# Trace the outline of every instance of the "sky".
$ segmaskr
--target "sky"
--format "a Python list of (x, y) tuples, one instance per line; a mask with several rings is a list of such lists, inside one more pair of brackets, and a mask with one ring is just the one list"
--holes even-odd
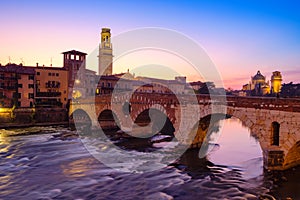
[[(61, 53), (70, 50), (75, 49), (90, 54), (99, 46), (99, 35), (102, 27), (110, 27), (113, 37), (131, 30), (146, 27), (156, 27), (173, 30), (181, 33), (190, 38), (202, 47), (214, 63), (222, 78), (225, 88), (241, 89), (242, 85), (248, 83), (250, 79), (259, 70), (269, 80), (273, 71), (278, 70), (282, 72), (283, 82), (287, 83), (291, 82), (298, 83), (300, 75), (300, 2), (294, 1), (229, 0), (225, 1), (210, 0), (204, 1), (180, 1), (172, 0), (132, 1), (104, 1), (100, 0), (94, 1), (26, 1), (2, 0), (0, 4), (0, 63), (4, 65), (9, 62), (35, 66), (36, 64), (49, 66), (51, 62), (55, 66), (62, 66), (63, 59)], [(134, 68), (131, 63), (120, 63), (113, 68), (115, 73), (121, 72), (127, 67)], [(197, 76), (190, 71), (185, 71), (189, 81), (195, 81)], [(97, 71), (97, 66), (87, 66), (86, 67)]]

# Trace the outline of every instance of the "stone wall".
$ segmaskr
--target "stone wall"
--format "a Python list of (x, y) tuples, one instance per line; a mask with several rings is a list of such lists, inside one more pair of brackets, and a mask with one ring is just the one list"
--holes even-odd
[(66, 109), (60, 108), (19, 108), (17, 109), (2, 109), (0, 113), (0, 127), (6, 127), (23, 126), (34, 125), (38, 123), (57, 123), (68, 122), (68, 113)]

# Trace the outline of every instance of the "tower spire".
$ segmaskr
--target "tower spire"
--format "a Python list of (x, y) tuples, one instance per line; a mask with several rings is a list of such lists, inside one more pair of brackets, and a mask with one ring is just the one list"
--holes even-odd
[(112, 51), (111, 36), (110, 29), (108, 28), (102, 28), (100, 43), (99, 47), (98, 66), (98, 71), (99, 75), (112, 75), (112, 56), (113, 58)]

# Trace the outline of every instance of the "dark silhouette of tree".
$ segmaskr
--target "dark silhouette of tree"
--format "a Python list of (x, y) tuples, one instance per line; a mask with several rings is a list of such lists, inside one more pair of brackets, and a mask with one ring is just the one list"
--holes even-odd
[(212, 82), (205, 82), (204, 86), (199, 89), (199, 94), (213, 94), (215, 93), (214, 88), (215, 90), (215, 84)]

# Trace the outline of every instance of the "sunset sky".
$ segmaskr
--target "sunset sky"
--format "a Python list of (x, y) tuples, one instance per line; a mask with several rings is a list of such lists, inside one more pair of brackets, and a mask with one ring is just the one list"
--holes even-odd
[[(269, 80), (273, 71), (278, 70), (282, 72), (283, 78), (285, 83), (291, 82), (298, 83), (300, 78), (300, 3), (296, 1), (255, 1), (239, 0), (217, 1), (213, 0), (199, 1), (154, 0), (150, 1), (69, 1), (12, 1), (0, 1), (0, 24), (1, 28), (0, 35), (0, 63), (3, 65), (9, 62), (9, 56), (12, 63), (21, 63), (22, 59), (25, 65), (36, 65), (37, 61), (41, 65), (49, 66), (52, 58), (53, 66), (62, 66), (62, 57), (61, 52), (75, 49), (89, 54), (96, 49), (99, 43), (99, 34), (102, 27), (110, 27), (113, 36), (134, 29), (146, 27), (158, 27), (175, 30), (191, 38), (203, 47), (216, 66), (223, 79), (225, 87), (232, 87), (239, 90), (259, 69)], [(113, 72), (119, 72), (125, 69), (116, 66)], [(188, 79), (194, 81), (193, 75), (187, 72)], [(86, 66), (91, 69), (97, 70), (97, 66)]]

